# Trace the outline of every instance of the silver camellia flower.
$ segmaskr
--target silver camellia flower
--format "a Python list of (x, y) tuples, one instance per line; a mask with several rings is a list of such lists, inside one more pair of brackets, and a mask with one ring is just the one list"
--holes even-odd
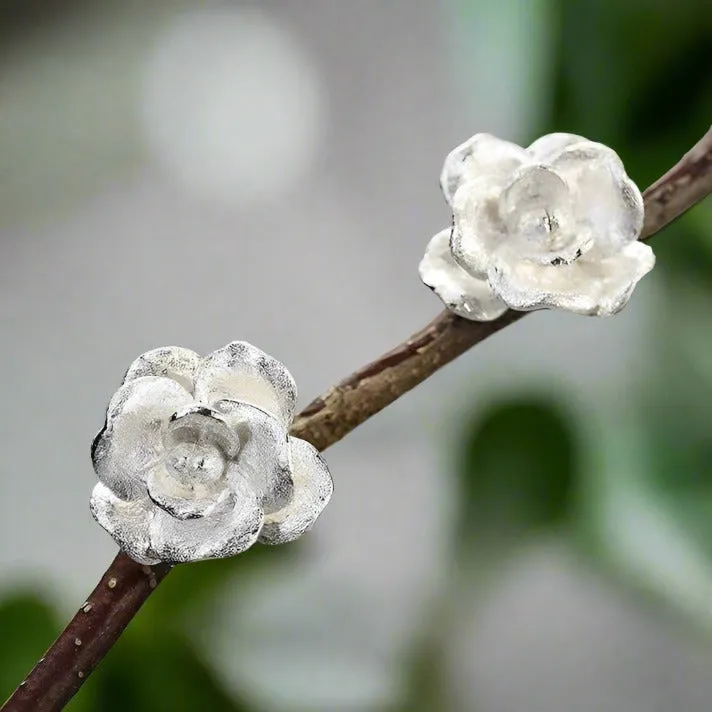
[(327, 466), (311, 443), (288, 435), (296, 404), (296, 385), (284, 365), (246, 342), (234, 342), (204, 358), (187, 349), (175, 347), (158, 348), (142, 355), (130, 366), (123, 383), (109, 403), (105, 425), (92, 445), (92, 462), (99, 480), (90, 499), (91, 514), (129, 556), (140, 563), (183, 562), (236, 555), (255, 543), (278, 544), (294, 540), (310, 528), (331, 497), (333, 485)]
[(625, 172), (621, 159), (611, 148), (575, 135), (556, 132), (541, 138), (525, 149), (487, 134), (477, 134), (447, 155), (441, 178), (441, 187), (453, 213), (453, 226), (436, 234), (429, 244), (420, 266), (421, 279), (458, 315), (476, 321), (494, 320), (509, 308), (524, 311), (556, 308), (587, 315), (610, 315), (625, 307), (637, 282), (654, 267), (655, 257), (650, 247), (638, 241), (643, 225), (644, 208), (641, 193)]

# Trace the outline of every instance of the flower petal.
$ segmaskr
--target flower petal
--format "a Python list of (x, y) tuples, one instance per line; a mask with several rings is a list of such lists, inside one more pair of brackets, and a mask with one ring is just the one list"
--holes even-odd
[(445, 160), (440, 179), (441, 188), (447, 202), (451, 205), (455, 194), (461, 185), (476, 178), (485, 176), (491, 178), (511, 173), (528, 160), (525, 150), (517, 145), (485, 133), (475, 135), (451, 151)]
[(137, 378), (148, 376), (157, 376), (170, 378), (176, 381), (189, 392), (193, 392), (195, 373), (201, 361), (201, 357), (193, 351), (180, 347), (169, 346), (153, 349), (139, 356), (130, 366), (124, 378), (124, 384)]
[(568, 146), (560, 152), (552, 164), (557, 173), (567, 182), (571, 189), (574, 214), (578, 225), (592, 233), (598, 247), (612, 251), (638, 239), (643, 226), (644, 210), (643, 198), (637, 187), (627, 175), (621, 160), (615, 152), (605, 145), (589, 141), (583, 141)]
[(453, 232), (451, 240), (451, 247), (454, 259), (466, 271), (474, 277), (485, 278), (490, 255), (507, 237), (500, 209), (500, 196), (508, 180), (494, 182), (486, 178), (477, 178), (463, 185), (457, 192), (452, 202), (453, 218)]
[(600, 316), (615, 314), (626, 305), (638, 281), (654, 267), (655, 259), (652, 249), (643, 243), (634, 242), (624, 246), (618, 254), (608, 255), (594, 249), (575, 262), (556, 266), (549, 266), (503, 258), (498, 254), (490, 271), (490, 283), (492, 288), (512, 309), (526, 311), (545, 308), (565, 310), (580, 314)]
[(545, 135), (533, 142), (526, 150), (531, 160), (536, 163), (551, 164), (558, 155), (566, 148), (571, 145), (582, 142), (589, 142), (585, 138), (578, 135), (568, 133), (558, 132)]
[(233, 484), (246, 480), (256, 493), (264, 511), (270, 513), (280, 508), (292, 498), (293, 486), (289, 457), (289, 451), (287, 431), (283, 424), (273, 416), (247, 403), (229, 400), (215, 402), (215, 408), (238, 434), (240, 441), (240, 448), (236, 458), (229, 464), (228, 479)]
[(450, 247), (450, 239), (451, 229), (446, 229), (435, 235), (430, 241), (419, 267), (420, 276), (423, 282), (439, 296), (446, 306), (460, 316), (471, 320), (486, 321), (495, 319), (507, 310), (506, 305), (494, 296), (486, 281), (478, 279), (470, 275), (454, 260)]
[(173, 563), (179, 563), (233, 556), (246, 550), (257, 540), (263, 521), (263, 513), (256, 496), (247, 482), (243, 482), (235, 492), (234, 506), (222, 508), (210, 516), (188, 520), (179, 520), (160, 509), (156, 510), (150, 525), (151, 554), (161, 561)]
[(196, 483), (188, 485), (179, 481), (168, 473), (162, 462), (150, 472), (147, 478), (147, 489), (150, 499), (159, 507), (177, 519), (186, 520), (209, 516), (227, 500), (231, 498), (231, 493), (225, 480), (205, 483)]
[(145, 483), (146, 471), (153, 466), (163, 449), (162, 433), (172, 414), (181, 408), (193, 402), (191, 395), (173, 379), (159, 377), (139, 377), (121, 386), (111, 400), (108, 407), (105, 426), (93, 441), (91, 453), (94, 468), (101, 482), (107, 485), (115, 494), (124, 499), (134, 499), (145, 495)]
[(291, 451), (294, 492), (291, 502), (278, 511), (266, 515), (264, 523), (259, 539), (260, 543), (269, 544), (281, 544), (295, 540), (310, 529), (328, 502), (333, 492), (333, 482), (326, 464), (317, 451), (311, 444), (301, 439), (289, 437)]
[(112, 491), (102, 483), (98, 483), (93, 490), (90, 500), (90, 510), (96, 521), (110, 534), (125, 553), (139, 563), (150, 565), (160, 562), (150, 554), (149, 539), (149, 527), (152, 517), (150, 502), (143, 500), (126, 501), (116, 497)]
[(232, 458), (237, 453), (240, 443), (239, 436), (225, 419), (218, 411), (196, 403), (192, 404), (177, 411), (170, 417), (164, 436), (164, 443), (167, 449), (181, 442), (187, 442), (209, 446), (213, 445), (220, 448), (226, 457)]
[(295, 412), (297, 392), (295, 383), (290, 373), (283, 364), (247, 342), (233, 342), (204, 358), (196, 374), (195, 389), (196, 399), (210, 406), (222, 399), (236, 400), (249, 403), (275, 416), (286, 426), (290, 425)]

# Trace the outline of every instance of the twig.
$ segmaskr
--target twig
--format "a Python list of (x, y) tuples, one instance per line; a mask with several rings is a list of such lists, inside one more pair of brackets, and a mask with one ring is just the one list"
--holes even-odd
[[(508, 312), (493, 322), (471, 322), (444, 311), (422, 330), (377, 360), (360, 369), (307, 406), (296, 418), (291, 433), (324, 450), (448, 363), (485, 338), (523, 317), (524, 313)], [(56, 712), (64, 707), (108, 651), (157, 585), (170, 571), (170, 565), (143, 566), (119, 553), (89, 598), (45, 655), (2, 708), (0, 712)], [(647, 239), (712, 191), (712, 129), (674, 167), (645, 191), (646, 220), (641, 239)]]
[(44, 712), (63, 708), (110, 649), (128, 624), (158, 584), (170, 571), (170, 565), (161, 564), (150, 567), (138, 564), (123, 553), (119, 553), (106, 571), (96, 587), (52, 646), (2, 708), (3, 712), (10, 711)]
[[(507, 312), (493, 322), (475, 322), (464, 320), (445, 310), (424, 329), (374, 362), (362, 368), (332, 388), (305, 408), (293, 423), (294, 434), (309, 441), (322, 450), (338, 441), (356, 427), (476, 344), (525, 315), (521, 312)], [(645, 218), (641, 239), (645, 241), (712, 191), (712, 127), (695, 146), (671, 169), (644, 192)]]
[(712, 192), (712, 126), (692, 149), (686, 153), (680, 161), (645, 191), (645, 218), (642, 239), (646, 239), (669, 223)]
[(341, 439), (351, 431), (470, 348), (506, 326), (523, 317), (525, 312), (508, 311), (495, 321), (479, 322), (465, 320), (445, 310), (423, 329), (395, 348), (343, 380), (307, 406), (296, 418), (291, 432), (298, 437), (308, 440), (322, 451)]

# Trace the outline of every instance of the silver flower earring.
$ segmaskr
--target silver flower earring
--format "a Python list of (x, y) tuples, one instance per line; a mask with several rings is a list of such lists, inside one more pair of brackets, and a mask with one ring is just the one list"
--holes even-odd
[(100, 482), (95, 487), (89, 504), (94, 518), (132, 559), (145, 564), (184, 562), (237, 555), (255, 543), (278, 544), (295, 540), (310, 528), (328, 502), (334, 487), (327, 466), (315, 448), (305, 441), (288, 435), (296, 404), (296, 386), (290, 373), (281, 363), (246, 342), (234, 342), (204, 358), (187, 349), (175, 347), (159, 348), (141, 355), (129, 368), (123, 383), (109, 403), (105, 424), (92, 446), (92, 462)]
[(440, 184), (453, 213), (453, 225), (431, 239), (420, 265), (420, 277), (454, 313), (471, 320), (486, 321), (495, 319), (509, 309), (524, 311), (540, 309), (560, 309), (586, 315), (610, 315), (625, 307), (638, 281), (654, 267), (655, 257), (649, 246), (637, 241), (643, 227), (643, 201), (639, 190), (626, 174), (621, 160), (612, 149), (576, 135), (557, 133), (544, 136), (525, 149), (487, 134), (477, 134), (447, 155)]

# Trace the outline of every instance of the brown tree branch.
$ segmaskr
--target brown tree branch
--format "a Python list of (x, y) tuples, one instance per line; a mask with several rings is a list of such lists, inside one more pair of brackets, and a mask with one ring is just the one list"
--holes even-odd
[[(445, 310), (422, 330), (377, 360), (357, 371), (316, 399), (300, 413), (293, 425), (293, 434), (309, 441), (322, 450), (338, 441), (360, 424), (381, 410), (445, 365), (492, 334), (523, 317), (526, 313), (509, 311), (493, 322), (476, 322), (465, 320)], [(671, 169), (644, 192), (645, 218), (641, 239), (646, 240), (712, 191), (712, 127), (695, 146)]]
[[(524, 313), (508, 312), (493, 322), (470, 322), (445, 311), (423, 329), (380, 358), (357, 371), (308, 405), (296, 418), (291, 431), (293, 435), (308, 440), (320, 450), (324, 450), (448, 363), (485, 338), (523, 317)], [(95, 589), (50, 649), (0, 710), (0, 712), (56, 712), (64, 707), (108, 651), (157, 585), (170, 571), (170, 565), (142, 566), (120, 552)], [(712, 129), (677, 164), (644, 192), (646, 220), (641, 239), (647, 239), (712, 191)]]
[(686, 153), (680, 161), (645, 191), (645, 220), (641, 239), (645, 240), (712, 192), (712, 126), (692, 149)]
[(292, 434), (309, 441), (321, 451), (338, 441), (366, 420), (393, 402), (461, 354), (494, 333), (523, 317), (525, 312), (508, 311), (496, 320), (488, 322), (476, 322), (463, 319), (445, 310), (423, 329), (389, 352), (355, 372), (310, 403), (296, 418), (292, 427)]
[(158, 584), (170, 571), (170, 565), (161, 564), (150, 567), (139, 564), (120, 552), (115, 558), (93, 591), (45, 655), (2, 707), (2, 711), (47, 712), (63, 708), (106, 654)]

